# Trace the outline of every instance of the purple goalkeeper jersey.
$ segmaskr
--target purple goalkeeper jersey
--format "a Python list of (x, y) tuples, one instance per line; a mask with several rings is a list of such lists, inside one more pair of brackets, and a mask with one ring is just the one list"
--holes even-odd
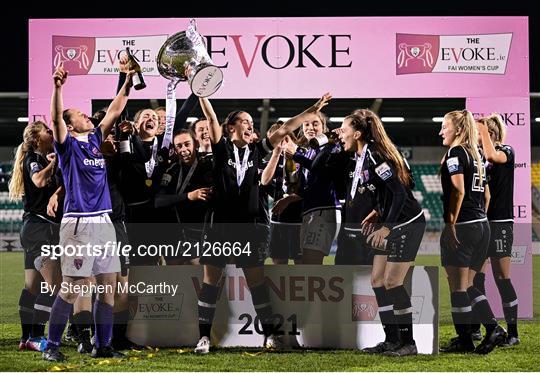
[(85, 142), (86, 136), (76, 138), (68, 134), (63, 145), (55, 141), (54, 146), (59, 159), (59, 164), (62, 172), (65, 189), (64, 216), (68, 217), (95, 216), (111, 212), (112, 210), (105, 163), (100, 147), (102, 140), (102, 133), (99, 127), (89, 134)]

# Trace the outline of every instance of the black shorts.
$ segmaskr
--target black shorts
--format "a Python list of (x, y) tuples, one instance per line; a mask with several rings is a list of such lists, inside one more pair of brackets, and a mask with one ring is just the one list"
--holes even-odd
[[(115, 230), (117, 245), (122, 245), (122, 247), (129, 244), (129, 240), (127, 231), (126, 226), (123, 220), (114, 220), (113, 225)], [(130, 260), (129, 255), (122, 255), (122, 251), (120, 251), (120, 256), (119, 256), (121, 268), (121, 276), (128, 276), (128, 271), (130, 264)]]
[(342, 226), (337, 241), (337, 250), (335, 256), (335, 265), (372, 265), (373, 263), (374, 252), (366, 241), (366, 237), (358, 230), (346, 229), (348, 228)]
[(269, 247), (270, 253), (270, 257), (274, 259), (282, 259), (287, 260), (289, 259), (298, 260), (302, 255), (300, 244), (300, 236), (301, 223), (270, 223), (270, 242)]
[[(238, 268), (250, 268), (263, 266), (264, 262), (268, 255), (269, 237), (269, 225), (250, 223), (240, 223), (236, 224), (226, 223), (215, 223), (205, 232), (206, 239), (200, 252), (200, 263), (212, 265), (216, 267), (223, 268), (230, 263), (235, 263)], [(235, 247), (241, 249), (238, 255), (230, 250), (225, 250), (225, 247)]]
[(204, 232), (203, 225), (200, 223), (184, 224), (179, 225), (180, 229), (180, 244), (176, 243), (174, 252), (163, 256), (167, 264), (179, 264), (179, 262), (186, 262), (198, 258), (204, 241)]
[(130, 261), (130, 266), (153, 266), (158, 264), (159, 260), (159, 255), (150, 255), (146, 252), (139, 252), (138, 247), (143, 246), (147, 247), (154, 244), (165, 243), (164, 232), (168, 225), (158, 223), (159, 219), (155, 215), (155, 210), (152, 202), (146, 202), (146, 203), (126, 206), (126, 218), (127, 232), (130, 244), (132, 247)]
[(510, 222), (490, 222), (490, 241), (488, 251), (488, 257), (502, 258), (505, 257), (511, 257), (512, 252), (513, 236), (513, 222), (509, 221)]
[(413, 221), (405, 225), (393, 228), (387, 238), (386, 251), (388, 256), (387, 262), (410, 262), (414, 261), (422, 241), (426, 226), (426, 221), (423, 214)]
[(462, 224), (457, 223), (455, 227), (457, 237), (459, 244), (455, 251), (449, 247), (448, 231), (444, 230), (440, 237), (441, 253), (441, 262), (443, 266), (467, 267), (476, 271), (480, 271), (487, 257), (487, 253), (490, 237), (490, 231), (489, 224), (487, 220), (478, 222)]
[(35, 269), (35, 259), (41, 256), (42, 245), (57, 245), (59, 241), (59, 225), (49, 222), (34, 215), (29, 214), (24, 217), (20, 233), (20, 239), (24, 252), (24, 257), (25, 269)]

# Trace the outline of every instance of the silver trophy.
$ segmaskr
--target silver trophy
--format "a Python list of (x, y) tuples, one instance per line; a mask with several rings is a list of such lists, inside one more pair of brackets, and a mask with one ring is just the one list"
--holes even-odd
[(157, 58), (157, 65), (159, 73), (165, 78), (177, 83), (181, 81), (188, 81), (190, 85), (192, 92), (199, 97), (208, 97), (215, 93), (220, 87), (223, 81), (223, 73), (221, 69), (213, 64), (206, 49), (203, 39), (196, 29), (196, 23), (192, 18), (187, 30), (174, 34), (167, 39), (159, 51)]

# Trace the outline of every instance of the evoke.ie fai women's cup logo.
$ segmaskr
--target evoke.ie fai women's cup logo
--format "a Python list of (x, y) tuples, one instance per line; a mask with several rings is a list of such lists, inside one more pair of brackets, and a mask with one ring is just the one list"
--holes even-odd
[(396, 34), (396, 75), (422, 73), (472, 73), (495, 74), (505, 74), (512, 36), (512, 33), (499, 33), (501, 34), (469, 35), (432, 35)]

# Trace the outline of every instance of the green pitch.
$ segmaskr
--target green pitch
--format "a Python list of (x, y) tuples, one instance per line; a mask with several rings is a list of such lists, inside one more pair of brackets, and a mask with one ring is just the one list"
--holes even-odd
[[(279, 353), (275, 352), (260, 352), (260, 350), (220, 349), (206, 356), (195, 355), (186, 349), (151, 349), (135, 352), (129, 352), (126, 358), (119, 361), (113, 360), (94, 360), (77, 353), (74, 346), (65, 346), (63, 350), (69, 358), (66, 364), (55, 364), (42, 361), (39, 352), (18, 352), (17, 348), (20, 331), (17, 308), (18, 299), (23, 281), (23, 258), (21, 253), (0, 253), (0, 371), (7, 371), (143, 371), (448, 371), (538, 371), (540, 367), (540, 323), (538, 319), (540, 312), (540, 257), (534, 257), (534, 321), (521, 322), (520, 329), (521, 345), (508, 349), (499, 348), (487, 356), (448, 354), (436, 356), (418, 356), (399, 359), (379, 356), (367, 356), (355, 351), (310, 351)], [(449, 296), (446, 281), (441, 272), (441, 343), (445, 343), (454, 334), (453, 327), (450, 323)], [(439, 265), (439, 256), (422, 256), (417, 259), (417, 265)], [(333, 257), (328, 259), (329, 263), (333, 262)]]

